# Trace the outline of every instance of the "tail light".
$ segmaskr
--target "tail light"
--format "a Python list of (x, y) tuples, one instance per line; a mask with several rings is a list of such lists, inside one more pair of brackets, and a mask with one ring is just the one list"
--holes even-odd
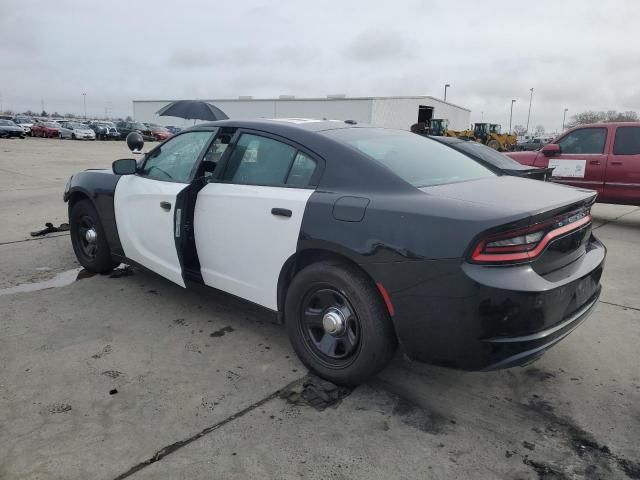
[(479, 241), (472, 251), (471, 260), (476, 263), (513, 263), (529, 261), (540, 255), (551, 241), (556, 238), (578, 229), (591, 222), (590, 209), (585, 209), (578, 212), (554, 218), (548, 221), (532, 225), (526, 228), (491, 234)]

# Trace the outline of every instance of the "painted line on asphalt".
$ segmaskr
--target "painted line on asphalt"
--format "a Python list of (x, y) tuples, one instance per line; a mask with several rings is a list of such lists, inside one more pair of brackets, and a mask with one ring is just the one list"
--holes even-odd
[(234, 414), (211, 426), (204, 429), (192, 436), (164, 447), (159, 450), (151, 457), (143, 461), (132, 467), (124, 473), (114, 478), (114, 480), (122, 480), (129, 477), (148, 466), (161, 460), (165, 457), (188, 445), (214, 431), (235, 420), (240, 418), (270, 401), (278, 397), (281, 391), (295, 386), (305, 380), (306, 376), (293, 381), (265, 397)]

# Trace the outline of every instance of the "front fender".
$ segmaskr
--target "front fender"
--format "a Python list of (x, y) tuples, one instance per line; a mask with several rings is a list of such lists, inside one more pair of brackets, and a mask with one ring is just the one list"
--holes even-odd
[(75, 202), (86, 198), (91, 202), (96, 210), (101, 223), (112, 254), (120, 256), (124, 256), (118, 233), (117, 224), (115, 216), (114, 201), (115, 190), (120, 177), (109, 170), (86, 170), (73, 175), (70, 180), (68, 190), (65, 191), (64, 200), (69, 202), (69, 211)]

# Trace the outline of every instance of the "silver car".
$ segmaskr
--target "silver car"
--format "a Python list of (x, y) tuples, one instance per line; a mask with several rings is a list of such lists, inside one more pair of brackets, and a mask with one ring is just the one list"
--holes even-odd
[(95, 140), (96, 138), (95, 132), (86, 125), (78, 122), (63, 122), (60, 129), (59, 136), (60, 139), (70, 139), (79, 140), (83, 139), (90, 140)]

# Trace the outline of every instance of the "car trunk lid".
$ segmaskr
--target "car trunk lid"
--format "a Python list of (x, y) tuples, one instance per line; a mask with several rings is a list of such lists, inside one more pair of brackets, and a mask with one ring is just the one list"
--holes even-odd
[[(544, 182), (538, 182), (516, 177), (503, 176), (472, 181), (420, 188), (424, 193), (483, 205), (488, 209), (507, 208), (522, 215), (522, 221), (531, 227), (537, 225), (546, 225), (548, 230), (552, 229), (564, 232), (549, 241), (544, 250), (529, 260), (536, 271), (542, 275), (555, 271), (573, 262), (585, 253), (590, 239), (591, 225), (583, 219), (595, 200), (597, 193), (591, 190), (581, 189)], [(513, 229), (512, 225), (498, 225), (480, 235), (484, 237)], [(580, 220), (580, 228), (572, 229), (566, 225), (577, 224)], [(475, 239), (473, 245), (475, 246), (479, 239)]]

